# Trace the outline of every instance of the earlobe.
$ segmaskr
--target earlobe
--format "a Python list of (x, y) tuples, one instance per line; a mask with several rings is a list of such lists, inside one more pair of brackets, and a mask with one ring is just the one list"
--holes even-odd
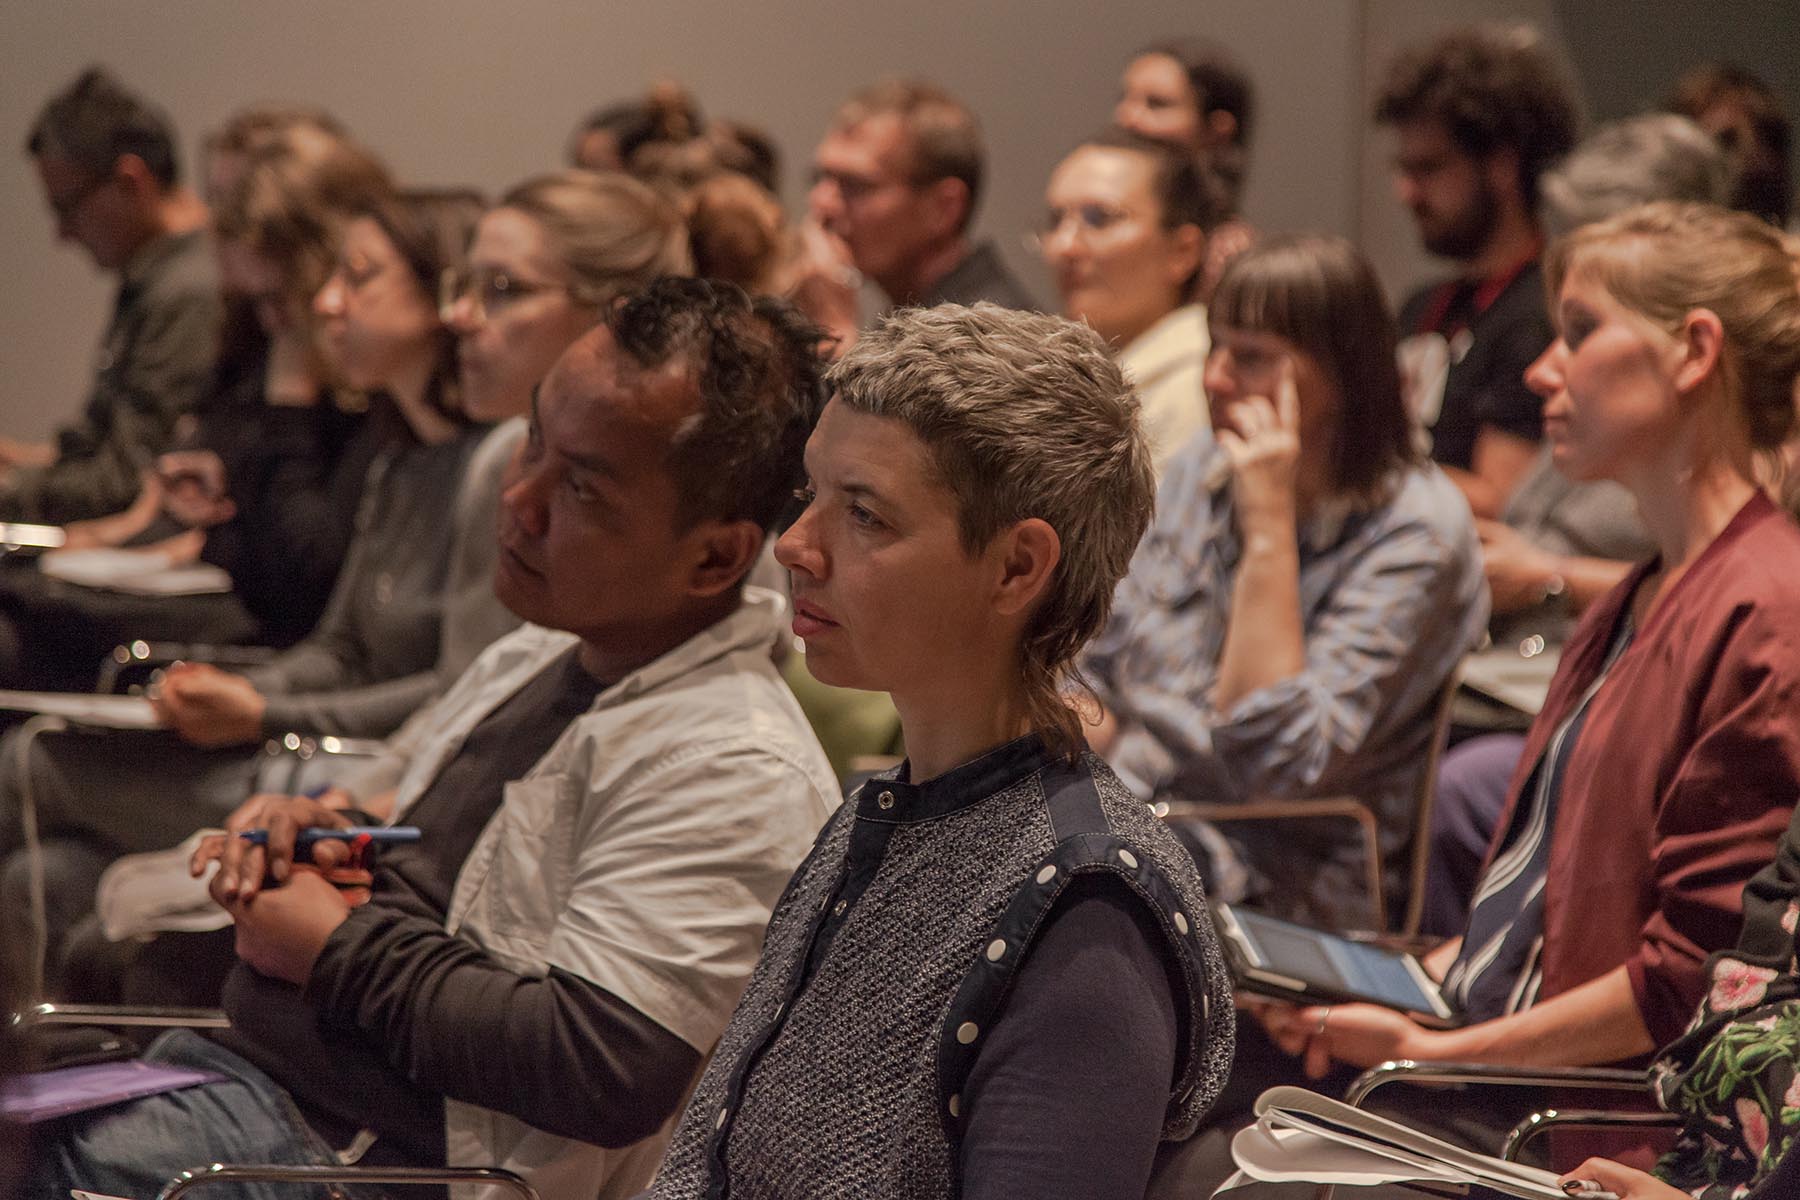
[(954, 234), (964, 223), (970, 204), (970, 191), (965, 181), (951, 177), (939, 180), (931, 186), (936, 200), (942, 235), (947, 236)]

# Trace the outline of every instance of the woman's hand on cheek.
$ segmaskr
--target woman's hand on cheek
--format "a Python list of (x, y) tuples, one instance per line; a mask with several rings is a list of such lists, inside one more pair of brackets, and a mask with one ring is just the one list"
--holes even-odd
[(1232, 488), (1239, 524), (1246, 534), (1285, 531), (1291, 534), (1295, 524), (1299, 455), (1299, 403), (1292, 359), (1282, 360), (1274, 398), (1252, 395), (1232, 405), (1227, 413), (1228, 427), (1217, 430), (1217, 440), (1232, 463)]

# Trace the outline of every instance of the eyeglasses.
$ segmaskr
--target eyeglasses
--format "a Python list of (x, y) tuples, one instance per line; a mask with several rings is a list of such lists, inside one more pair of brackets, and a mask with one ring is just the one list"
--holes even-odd
[(568, 285), (525, 281), (501, 271), (452, 267), (445, 270), (440, 277), (439, 298), (440, 312), (447, 318), (450, 309), (466, 296), (473, 299), (473, 316), (479, 320), (501, 313), (511, 306), (533, 295), (552, 292), (574, 293)]
[(84, 185), (72, 192), (61, 196), (50, 196), (47, 202), (57, 222), (66, 224), (74, 219), (92, 196), (113, 181), (116, 176), (109, 174), (91, 177)]
[(1052, 209), (1047, 215), (1044, 223), (1036, 233), (1028, 236), (1028, 242), (1032, 249), (1042, 252), (1047, 242), (1062, 231), (1073, 220), (1075, 235), (1085, 239), (1101, 234), (1132, 218), (1133, 214), (1124, 210), (1098, 203), (1087, 203), (1064, 209)]

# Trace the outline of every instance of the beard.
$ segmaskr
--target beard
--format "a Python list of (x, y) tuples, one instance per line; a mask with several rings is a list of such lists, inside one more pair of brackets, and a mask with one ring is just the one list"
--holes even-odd
[(1500, 202), (1497, 192), (1485, 179), (1477, 178), (1475, 192), (1460, 210), (1445, 214), (1416, 214), (1422, 243), (1429, 252), (1440, 257), (1465, 261), (1476, 257), (1485, 246), (1498, 222)]

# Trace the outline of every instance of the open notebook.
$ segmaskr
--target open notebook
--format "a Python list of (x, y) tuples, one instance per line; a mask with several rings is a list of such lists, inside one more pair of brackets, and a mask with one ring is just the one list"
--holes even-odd
[(1259, 1120), (1233, 1137), (1232, 1152), (1239, 1169), (1214, 1195), (1255, 1182), (1303, 1182), (1354, 1185), (1400, 1184), (1438, 1195), (1461, 1195), (1477, 1184), (1523, 1200), (1567, 1200), (1554, 1173), (1466, 1150), (1376, 1115), (1299, 1087), (1276, 1087), (1262, 1093), (1254, 1107)]

